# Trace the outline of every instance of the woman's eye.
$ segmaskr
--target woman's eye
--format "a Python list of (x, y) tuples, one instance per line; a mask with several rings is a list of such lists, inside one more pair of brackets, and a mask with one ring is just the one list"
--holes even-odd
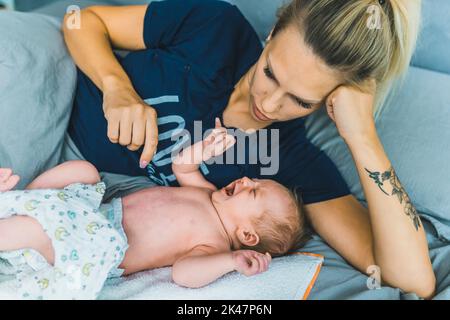
[(273, 74), (267, 65), (264, 69), (264, 72), (267, 77), (273, 80), (275, 80), (275, 78)]
[(302, 107), (306, 109), (310, 109), (314, 106), (313, 105), (309, 103), (305, 103), (302, 101), (296, 98), (294, 98), (297, 104)]
[[(309, 103), (305, 103), (299, 99), (294, 97), (295, 102), (300, 106), (306, 109), (310, 109), (314, 106), (313, 105)], [(276, 80), (273, 74), (268, 66), (267, 65), (264, 69), (264, 72), (267, 77), (272, 80)]]

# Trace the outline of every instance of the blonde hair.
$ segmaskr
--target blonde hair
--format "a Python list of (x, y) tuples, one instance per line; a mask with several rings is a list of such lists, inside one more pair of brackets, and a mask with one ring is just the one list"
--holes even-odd
[(272, 33), (272, 38), (276, 36), (280, 31), (294, 24), (303, 36), (306, 44), (330, 67), (340, 72), (346, 85), (353, 85), (365, 91), (366, 80), (375, 79), (377, 83), (377, 92), (374, 110), (376, 115), (380, 111), (394, 80), (399, 79), (403, 76), (409, 65), (414, 51), (420, 26), (421, 6), (421, 0), (351, 0), (294, 0), (279, 9), (277, 22)]
[(297, 250), (304, 246), (310, 238), (310, 229), (307, 225), (306, 217), (302, 209), (300, 200), (295, 191), (286, 188), (280, 185), (288, 193), (290, 200), (285, 205), (283, 214), (274, 213), (269, 210), (265, 211), (262, 216), (252, 222), (255, 229), (259, 237), (259, 241), (257, 245), (253, 246), (240, 245), (242, 249), (254, 250), (263, 253), (269, 252), (273, 257), (283, 255), (291, 251)]

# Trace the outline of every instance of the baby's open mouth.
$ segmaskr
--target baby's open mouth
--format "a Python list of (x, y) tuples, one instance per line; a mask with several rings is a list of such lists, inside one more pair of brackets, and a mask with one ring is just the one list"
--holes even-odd
[(235, 189), (237, 183), (235, 182), (234, 182), (228, 186), (224, 188), (225, 192), (228, 196), (230, 196), (234, 195)]

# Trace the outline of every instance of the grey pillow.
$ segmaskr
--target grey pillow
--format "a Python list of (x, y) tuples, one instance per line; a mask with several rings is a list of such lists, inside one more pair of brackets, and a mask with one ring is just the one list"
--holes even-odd
[(40, 14), (0, 11), (0, 167), (10, 167), (23, 178), (17, 188), (22, 188), (43, 171), (57, 164), (60, 156), (64, 135), (68, 124), (76, 82), (76, 70), (72, 60), (66, 49), (60, 29), (59, 23), (52, 18)]

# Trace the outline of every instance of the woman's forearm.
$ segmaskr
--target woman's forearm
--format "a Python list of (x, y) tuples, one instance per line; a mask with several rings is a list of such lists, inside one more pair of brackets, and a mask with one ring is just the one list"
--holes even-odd
[(114, 55), (110, 38), (106, 27), (100, 18), (92, 11), (88, 9), (81, 10), (80, 24), (80, 28), (69, 28), (67, 21), (71, 17), (67, 14), (62, 27), (66, 44), (76, 64), (95, 84), (99, 89), (103, 91), (105, 85), (115, 85), (120, 82), (120, 86), (132, 86), (128, 76)]
[(429, 256), (428, 247), (423, 226), (417, 213), (386, 155), (376, 132), (369, 137), (355, 139), (351, 142), (347, 141), (356, 165), (368, 204), (373, 232), (374, 254), (376, 263), (380, 269), (382, 279), (389, 284), (401, 288), (406, 291), (414, 292), (423, 297), (427, 297), (434, 292), (435, 278)]

